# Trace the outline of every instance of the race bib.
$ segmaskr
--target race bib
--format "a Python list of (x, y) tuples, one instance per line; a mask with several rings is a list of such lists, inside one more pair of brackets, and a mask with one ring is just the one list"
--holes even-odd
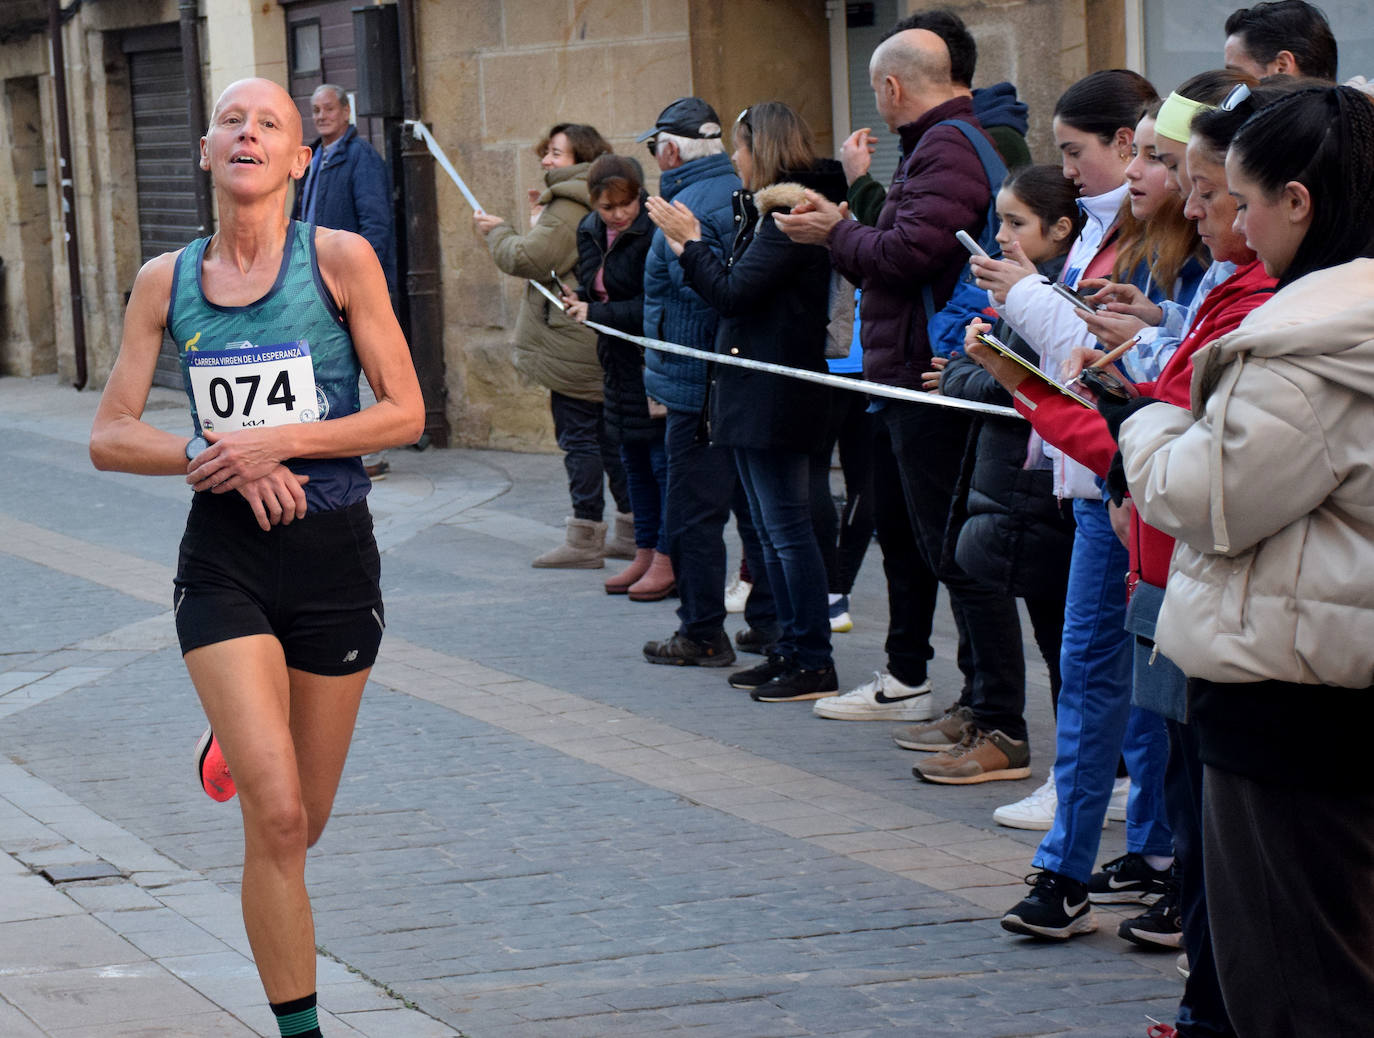
[(185, 355), (196, 410), (203, 429), (217, 432), (311, 422), (319, 419), (316, 386), (308, 342), (302, 341), (269, 346), (231, 344), (222, 350), (200, 352), (190, 348)]

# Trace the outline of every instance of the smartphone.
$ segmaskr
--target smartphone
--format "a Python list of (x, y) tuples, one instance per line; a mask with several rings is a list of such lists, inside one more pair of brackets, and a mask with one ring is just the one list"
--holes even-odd
[(1087, 387), (1100, 399), (1109, 397), (1121, 403), (1139, 396), (1139, 389), (1132, 383), (1123, 379), (1107, 368), (1084, 367), (1075, 380)]
[(956, 238), (971, 255), (986, 258), (990, 258), (988, 253), (964, 230), (960, 230), (955, 233)]
[(1052, 283), (1051, 289), (1078, 308), (1089, 313), (1097, 313), (1096, 309), (1074, 290), (1060, 283)]

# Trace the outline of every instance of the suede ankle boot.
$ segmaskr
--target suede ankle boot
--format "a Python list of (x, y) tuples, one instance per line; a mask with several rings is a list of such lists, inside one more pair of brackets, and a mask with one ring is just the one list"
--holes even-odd
[(635, 537), (633, 514), (617, 512), (608, 532), (603, 553), (606, 558), (632, 560), (636, 558), (638, 550)]
[(553, 568), (586, 569), (604, 567), (603, 548), (606, 523), (570, 517), (566, 519), (566, 542), (536, 558), (531, 565), (535, 568)]
[(629, 590), (630, 586), (640, 579), (648, 570), (655, 554), (653, 549), (649, 548), (637, 549), (633, 560), (627, 568), (606, 580), (603, 585), (606, 593), (611, 595), (626, 594)]
[(675, 590), (675, 578), (670, 556), (654, 551), (652, 560), (646, 573), (628, 589), (628, 596), (633, 601), (657, 601), (666, 597)]

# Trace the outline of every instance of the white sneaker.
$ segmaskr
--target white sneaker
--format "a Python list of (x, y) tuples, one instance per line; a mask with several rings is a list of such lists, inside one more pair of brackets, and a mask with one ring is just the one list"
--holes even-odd
[(1123, 777), (1115, 780), (1106, 815), (1106, 820), (1125, 822), (1127, 817), (1127, 807), (1130, 790), (1130, 777)]
[[(995, 822), (1006, 827), (1037, 831), (1049, 831), (1052, 827), (1057, 807), (1057, 791), (1052, 770), (1042, 785), (1022, 800), (997, 808), (992, 816)], [(1103, 829), (1108, 826), (1104, 818)]]
[(1019, 801), (999, 807), (993, 812), (993, 819), (998, 825), (1025, 830), (1050, 831), (1057, 806), (1057, 793), (1052, 770), (1045, 782), (1033, 792)]
[(730, 614), (738, 614), (743, 612), (748, 598), (753, 586), (751, 582), (741, 580), (737, 571), (726, 587), (724, 597), (726, 611)]
[(842, 695), (816, 701), (812, 713), (821, 718), (857, 721), (873, 720), (916, 721), (928, 720), (936, 714), (929, 680), (916, 687), (904, 685), (887, 672), (875, 672), (872, 680)]

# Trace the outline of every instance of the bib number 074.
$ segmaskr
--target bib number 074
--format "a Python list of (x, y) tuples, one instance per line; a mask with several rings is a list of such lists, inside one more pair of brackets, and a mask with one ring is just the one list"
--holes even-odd
[(303, 341), (264, 347), (249, 344), (213, 351), (187, 350), (184, 355), (197, 413), (202, 428), (218, 432), (254, 427), (266, 427), (316, 421), (320, 416), (313, 366), (307, 342)]
[[(234, 386), (238, 386), (242, 394), (238, 399), (242, 402), (241, 413), (246, 416), (251, 414), (263, 377), (257, 374), (235, 376), (231, 383), (227, 377), (217, 376), (210, 379), (209, 392), (212, 409), (221, 419), (228, 419), (235, 413), (236, 396)], [(291, 392), (290, 371), (283, 370), (278, 373), (266, 397), (266, 404), (283, 406), (287, 411), (294, 410), (296, 395)]]

